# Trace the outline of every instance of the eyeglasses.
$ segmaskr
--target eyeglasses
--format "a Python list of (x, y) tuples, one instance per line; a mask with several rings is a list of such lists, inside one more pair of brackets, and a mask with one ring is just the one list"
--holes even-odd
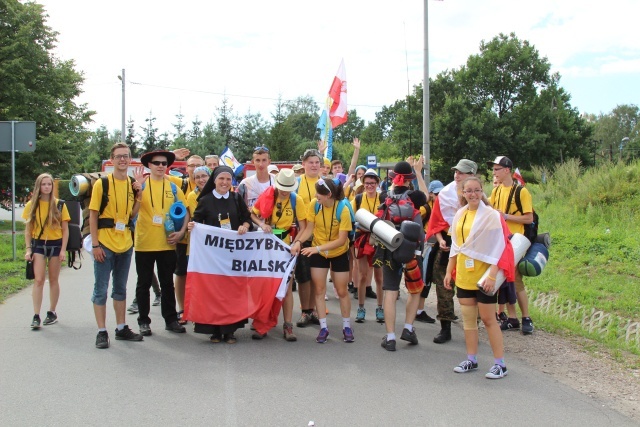
[(191, 168), (200, 167), (198, 166), (202, 166), (204, 165), (194, 164), (187, 164), (187, 167)]
[(366, 182), (365, 181), (364, 186), (375, 186), (378, 184), (375, 182)]
[(282, 203), (278, 202), (277, 204), (276, 202), (276, 209), (277, 207), (276, 216), (277, 218), (281, 218), (282, 214)]
[(469, 195), (474, 194), (472, 193), (478, 194), (483, 193), (483, 190), (481, 189), (477, 189), (473, 190), (464, 190), (463, 193)]
[(258, 146), (254, 148), (254, 152), (259, 151), (263, 151), (268, 153), (269, 151), (269, 149), (265, 146)]
[(331, 190), (323, 179), (319, 179), (317, 182), (317, 184), (325, 188), (329, 193), (330, 194), (332, 193)]
[(130, 157), (130, 155), (126, 154), (123, 154), (119, 155), (114, 155), (113, 158), (115, 160), (128, 160)]
[(168, 162), (166, 161), (150, 161), (149, 163), (154, 165), (157, 166), (167, 166), (168, 164)]
[(501, 168), (493, 168), (492, 171), (495, 172), (505, 169), (504, 167), (499, 167)]

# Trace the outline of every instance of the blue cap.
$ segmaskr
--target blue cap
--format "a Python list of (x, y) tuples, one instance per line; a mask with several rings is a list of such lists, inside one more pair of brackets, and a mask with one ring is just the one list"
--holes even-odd
[(444, 186), (441, 181), (437, 180), (435, 180), (430, 182), (428, 188), (428, 192), (431, 193), (437, 194), (442, 190)]

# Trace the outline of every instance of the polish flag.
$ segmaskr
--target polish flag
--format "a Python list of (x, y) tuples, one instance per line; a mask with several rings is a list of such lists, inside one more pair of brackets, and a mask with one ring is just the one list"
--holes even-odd
[(519, 170), (519, 168), (516, 168), (514, 172), (513, 177), (519, 182), (521, 186), (525, 186), (526, 184)]
[(249, 318), (253, 318), (253, 325), (259, 333), (264, 334), (276, 325), (282, 304), (282, 300), (286, 294), (289, 277), (295, 265), (296, 258), (291, 256), (288, 246), (272, 234), (257, 232), (240, 235), (235, 231), (200, 224), (196, 224), (191, 233), (190, 241), (191, 245), (186, 283), (184, 317), (188, 320), (197, 323), (213, 325), (229, 325)]
[(346, 122), (348, 117), (347, 106), (347, 91), (346, 72), (344, 62), (344, 60), (342, 60), (333, 82), (329, 91), (329, 97), (331, 100), (331, 105), (329, 114), (332, 125), (332, 129)]

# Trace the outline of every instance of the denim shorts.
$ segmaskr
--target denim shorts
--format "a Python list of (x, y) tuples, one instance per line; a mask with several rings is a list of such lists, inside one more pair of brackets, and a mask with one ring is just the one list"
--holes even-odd
[(47, 258), (56, 257), (60, 255), (61, 248), (62, 244), (62, 239), (52, 240), (41, 240), (35, 239), (34, 241), (32, 253), (35, 254), (39, 254), (43, 255)]
[(94, 260), (94, 275), (95, 281), (93, 294), (91, 299), (93, 303), (100, 306), (106, 305), (109, 281), (112, 276), (112, 291), (111, 296), (114, 301), (126, 301), (126, 290), (127, 282), (133, 249), (133, 247), (123, 253), (116, 253), (101, 245), (105, 255), (105, 260), (101, 263)]

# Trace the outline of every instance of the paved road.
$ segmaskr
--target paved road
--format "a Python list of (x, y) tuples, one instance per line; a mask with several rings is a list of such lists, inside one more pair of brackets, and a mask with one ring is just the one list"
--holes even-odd
[[(175, 334), (163, 330), (159, 307), (152, 307), (153, 335), (138, 343), (113, 340), (114, 317), (110, 310), (108, 320), (112, 346), (107, 351), (94, 348), (96, 330), (90, 299), (92, 288), (92, 263), (86, 261), (80, 271), (64, 270), (61, 277), (62, 293), (58, 309), (59, 323), (34, 331), (30, 330), (31, 306), (30, 288), (8, 299), (0, 308), (0, 425), (199, 425), (234, 426), (307, 426), (312, 419), (316, 426), (429, 425), (562, 425), (566, 426), (635, 425), (631, 420), (507, 354), (509, 377), (493, 382), (483, 377), (493, 361), (488, 345), (480, 345), (479, 372), (456, 375), (451, 369), (465, 357), (462, 330), (454, 327), (454, 341), (442, 346), (431, 342), (438, 329), (435, 325), (417, 324), (420, 345), (411, 348), (400, 341), (396, 353), (385, 352), (379, 345), (385, 327), (370, 320), (355, 327), (356, 343), (348, 344), (341, 342), (337, 300), (330, 300), (329, 327), (333, 334), (325, 346), (314, 343), (317, 328), (296, 329), (299, 339), (296, 343), (285, 343), (277, 328), (264, 341), (251, 341), (249, 329), (239, 331), (237, 344), (210, 344), (207, 336), (193, 333)], [(367, 316), (372, 317), (374, 310), (374, 300), (367, 300)], [(131, 302), (135, 280), (132, 267), (129, 290)], [(136, 325), (135, 315), (128, 315), (129, 324)]]

